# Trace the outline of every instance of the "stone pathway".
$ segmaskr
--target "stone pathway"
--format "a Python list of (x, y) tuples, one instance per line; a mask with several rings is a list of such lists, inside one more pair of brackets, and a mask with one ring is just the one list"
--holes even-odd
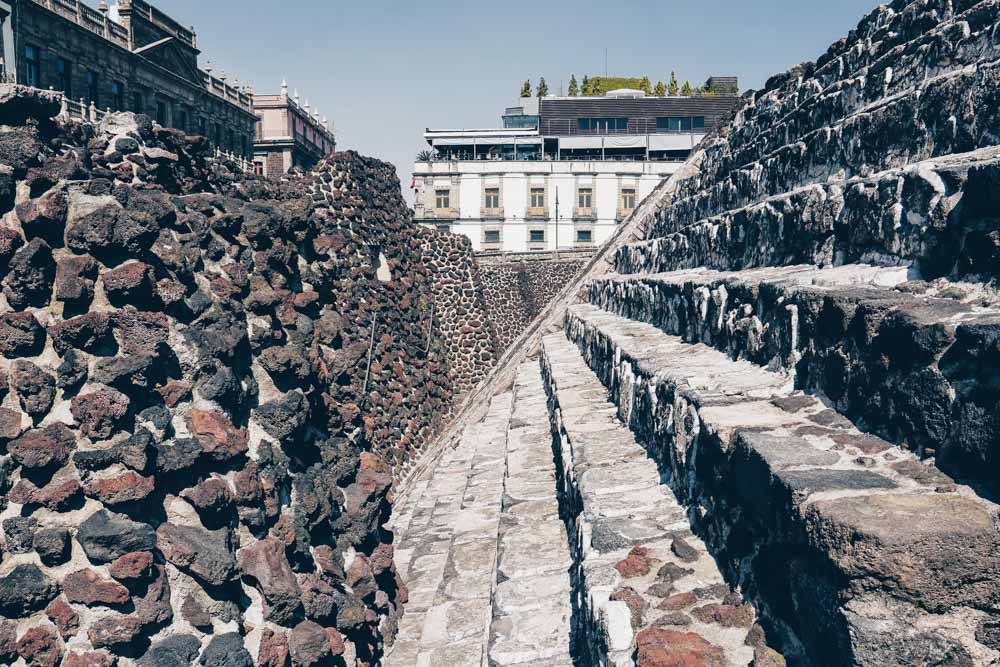
[(583, 609), (577, 614), (582, 623), (580, 647), (589, 653), (586, 664), (633, 665), (636, 654), (641, 664), (745, 665), (770, 663), (776, 656), (763, 643), (763, 636), (754, 630), (755, 610), (726, 584), (719, 569), (703, 542), (691, 533), (685, 511), (660, 476), (657, 466), (618, 417), (605, 389), (563, 332), (543, 338), (543, 365), (550, 397), (552, 428), (560, 435), (561, 491), (567, 511), (574, 514), (574, 580)]
[(521, 367), (514, 390), (494, 397), (487, 418), (467, 430), (457, 448), (444, 454), (426, 480), (418, 482), (405, 505), (397, 509), (391, 527), (397, 534), (396, 565), (410, 592), (397, 638), (385, 663), (391, 667), (434, 667), (504, 665), (561, 667), (570, 665), (570, 558), (564, 524), (559, 519), (551, 438), (546, 415), (544, 390), (537, 361)]

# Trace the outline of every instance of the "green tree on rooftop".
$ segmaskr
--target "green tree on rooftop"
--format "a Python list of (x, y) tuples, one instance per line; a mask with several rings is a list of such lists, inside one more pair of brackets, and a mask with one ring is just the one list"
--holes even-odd
[(667, 87), (667, 91), (668, 95), (672, 96), (676, 96), (679, 92), (679, 88), (676, 76), (676, 72), (672, 71), (669, 83)]
[(579, 87), (575, 75), (571, 75), (568, 90), (568, 95), (571, 97), (577, 97), (579, 94)]
[(662, 81), (658, 81), (655, 87), (654, 92), (655, 97), (664, 97), (666, 94), (666, 87)]
[(643, 76), (640, 83), (640, 90), (641, 90), (648, 95), (652, 95), (652, 85), (650, 80), (648, 76)]
[(521, 89), (520, 96), (522, 98), (531, 98), (531, 84), (530, 79), (525, 81)]
[(686, 81), (681, 89), (681, 96), (691, 96), (693, 93), (693, 89), (689, 81)]
[(540, 98), (545, 97), (549, 95), (549, 88), (543, 76), (539, 82), (537, 89), (537, 96)]

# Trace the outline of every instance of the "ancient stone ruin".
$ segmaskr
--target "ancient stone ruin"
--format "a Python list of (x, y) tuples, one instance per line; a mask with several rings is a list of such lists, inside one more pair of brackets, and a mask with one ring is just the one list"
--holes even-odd
[[(11, 86), (0, 90), (0, 661), (20, 667), (475, 666), (984, 666), (1000, 664), (1000, 294), (1000, 127), (997, 113), (1000, 1), (899, 0), (875, 10), (815, 62), (804, 63), (747, 95), (732, 121), (654, 192), (568, 283), (477, 265), (465, 240), (415, 228), (391, 167), (353, 153), (333, 153), (312, 172), (271, 182), (237, 174), (203, 142), (130, 114), (111, 114), (97, 127), (57, 118), (52, 95)], [(518, 289), (538, 300), (499, 298)]]
[[(453, 332), (484, 320), (474, 301), (458, 303), (441, 282), (448, 267), (428, 262), (390, 166), (350, 153), (333, 154), (312, 173), (276, 183), (234, 175), (230, 165), (213, 160), (207, 141), (155, 126), (146, 117), (112, 113), (98, 127), (52, 118), (60, 107), (49, 93), (8, 86), (0, 97), (0, 286), (0, 663), (23, 665), (267, 665), (376, 664), (407, 597), (393, 563), (393, 536), (381, 526), (390, 518), (393, 479), (439, 430), (455, 399), (492, 365), (492, 339)], [(454, 343), (472, 339), (477, 357), (460, 366)], [(458, 247), (456, 265), (469, 272), (472, 253)]]
[(997, 106), (1000, 2), (899, 0), (876, 10), (819, 58), (771, 79), (763, 90), (749, 93), (728, 128), (705, 141), (682, 169), (648, 198), (604, 249), (523, 334), (399, 489), (392, 520), (397, 567), (410, 592), (389, 665), (1000, 665), (1000, 392), (996, 380), (1000, 367), (1000, 252)]

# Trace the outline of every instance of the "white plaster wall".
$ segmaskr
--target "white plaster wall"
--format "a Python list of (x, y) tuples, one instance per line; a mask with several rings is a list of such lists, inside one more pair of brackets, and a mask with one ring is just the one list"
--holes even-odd
[[(679, 168), (679, 163), (575, 162), (523, 162), (469, 161), (460, 162), (416, 163), (414, 169), (417, 179), (433, 175), (435, 187), (446, 187), (452, 183), (451, 175), (459, 175), (459, 185), (451, 185), (453, 199), (452, 206), (459, 209), (460, 220), (450, 222), (452, 232), (467, 235), (476, 251), (482, 250), (483, 226), (501, 229), (501, 248), (506, 251), (524, 252), (528, 249), (529, 229), (546, 229), (546, 250), (571, 248), (575, 246), (577, 223), (573, 220), (578, 185), (589, 184), (594, 188), (594, 204), (597, 220), (579, 227), (593, 229), (594, 244), (602, 244), (616, 230), (620, 187), (636, 187), (636, 205), (652, 192), (656, 185)], [(501, 184), (501, 199), (505, 217), (504, 221), (481, 220), (482, 196), (487, 183)], [(526, 220), (530, 188), (545, 185), (547, 221)], [(434, 214), (432, 200), (423, 214), (432, 219)], [(556, 200), (559, 208), (557, 223)]]

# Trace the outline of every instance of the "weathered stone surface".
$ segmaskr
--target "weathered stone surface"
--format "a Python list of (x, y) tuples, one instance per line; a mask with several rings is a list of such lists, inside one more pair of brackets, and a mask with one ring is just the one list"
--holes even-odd
[(7, 574), (0, 578), (0, 613), (9, 618), (19, 618), (43, 609), (46, 605), (58, 595), (59, 589), (58, 585), (38, 567), (32, 564), (21, 564), (16, 566)]
[(29, 667), (56, 667), (61, 662), (62, 648), (60, 640), (55, 630), (50, 626), (36, 626), (27, 630), (20, 638), (17, 643), (17, 652)]
[(322, 627), (311, 621), (306, 620), (295, 626), (290, 633), (288, 642), (292, 665), (296, 667), (312, 667), (322, 665), (331, 660), (332, 654), (328, 636)]
[(695, 633), (683, 632), (657, 628), (649, 628), (640, 632), (636, 639), (637, 648), (636, 663), (637, 667), (666, 667), (679, 666), (724, 667), (726, 662), (723, 652)]
[(33, 314), (29, 312), (7, 313), (0, 316), (0, 354), (8, 358), (25, 357), (35, 356), (41, 353), (45, 340), (45, 330), (41, 327)]
[(122, 515), (112, 513), (105, 510), (99, 510), (86, 519), (78, 528), (76, 538), (92, 562), (99, 563), (108, 563), (131, 552), (150, 550), (157, 546), (157, 535), (148, 524), (133, 521)]
[(269, 620), (285, 625), (289, 623), (301, 609), (300, 599), (302, 594), (285, 554), (284, 544), (273, 538), (267, 538), (257, 542), (251, 546), (240, 550), (238, 555), (240, 571), (254, 580), (265, 600), (265, 617)]
[(199, 664), (209, 667), (253, 667), (253, 662), (249, 653), (244, 646), (242, 638), (239, 633), (233, 632), (215, 635), (204, 649), (199, 660)]
[(213, 531), (201, 528), (163, 523), (156, 531), (156, 546), (168, 562), (212, 585), (219, 586), (233, 579), (236, 573), (236, 560), (230, 531), (225, 528)]
[(79, 629), (79, 615), (68, 603), (65, 599), (60, 597), (54, 600), (47, 605), (45, 612), (48, 617), (55, 625), (64, 641), (69, 639), (76, 634)]
[(63, 579), (62, 586), (64, 594), (70, 602), (93, 606), (99, 604), (107, 606), (119, 606), (124, 604), (130, 599), (129, 590), (116, 582), (104, 579), (95, 570), (85, 569), (69, 574)]

